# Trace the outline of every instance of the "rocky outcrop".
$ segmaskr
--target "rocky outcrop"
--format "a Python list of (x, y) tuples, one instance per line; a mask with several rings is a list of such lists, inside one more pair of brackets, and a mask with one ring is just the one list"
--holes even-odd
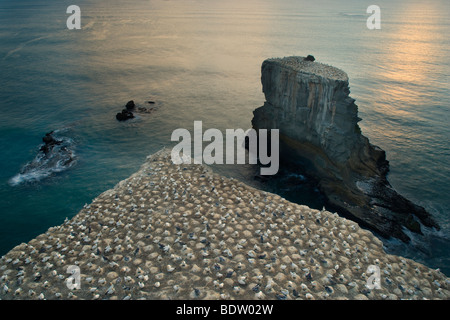
[[(133, 112), (139, 113), (143, 113), (147, 114), (152, 113), (155, 109), (155, 107), (149, 108), (144, 107), (136, 105), (134, 101), (130, 99), (127, 103), (122, 111), (116, 114), (116, 119), (119, 121), (124, 121), (135, 118), (135, 116)], [(150, 104), (154, 105), (156, 101), (147, 101), (148, 104)]]
[(74, 151), (75, 147), (75, 142), (70, 138), (63, 135), (64, 130), (56, 130), (45, 134), (45, 135), (42, 139), (43, 143), (40, 147), (34, 159), (23, 166), (19, 173), (10, 179), (9, 183), (13, 186), (19, 185), (23, 183), (33, 182), (37, 182), (52, 175), (66, 170), (72, 167), (76, 162), (77, 158)]
[(125, 106), (125, 109), (124, 109), (119, 113), (116, 114), (116, 119), (119, 121), (125, 121), (129, 119), (133, 119), (134, 117), (134, 115), (132, 111), (133, 110), (135, 109), (135, 104), (133, 100), (129, 100)]
[(331, 300), (450, 299), (450, 279), (438, 270), (434, 270), (414, 261), (385, 253), (381, 241), (370, 232), (359, 227), (356, 223), (325, 210), (316, 210), (290, 202), (277, 195), (250, 187), (239, 180), (222, 176), (201, 164), (173, 164), (170, 149), (163, 149), (149, 157), (137, 172), (101, 194), (71, 219), (58, 226), (52, 227), (27, 243), (19, 244), (0, 258), (0, 300), (7, 300), (143, 300), (298, 300), (302, 299)]
[(300, 166), (318, 181), (319, 188), (325, 196), (330, 207), (368, 227), (387, 238), (392, 236), (407, 242), (411, 239), (404, 233), (404, 228), (420, 234), (422, 225), (439, 229), (438, 225), (426, 210), (408, 200), (396, 192), (389, 183), (386, 177), (389, 170), (389, 165), (384, 151), (378, 147), (371, 144), (367, 138), (362, 135), (359, 127), (358, 108), (350, 96), (349, 83), (347, 74), (339, 69), (300, 57), (288, 57), (280, 59), (269, 59), (263, 62), (261, 79), (266, 101), (263, 106), (255, 110), (252, 124), (255, 129), (279, 129), (281, 159)]
[(127, 102), (126, 106), (125, 106), (127, 110), (133, 110), (135, 108), (135, 104), (133, 100), (131, 100)]
[(116, 119), (119, 121), (125, 121), (129, 119), (133, 119), (134, 118), (134, 114), (130, 111), (126, 109), (123, 109), (122, 112), (116, 114)]
[(62, 142), (64, 141), (55, 139), (53, 136), (54, 131), (52, 131), (50, 132), (45, 134), (45, 135), (42, 139), (42, 140), (44, 143), (44, 145), (39, 149), (46, 155), (47, 155), (52, 151), (55, 146), (62, 144)]

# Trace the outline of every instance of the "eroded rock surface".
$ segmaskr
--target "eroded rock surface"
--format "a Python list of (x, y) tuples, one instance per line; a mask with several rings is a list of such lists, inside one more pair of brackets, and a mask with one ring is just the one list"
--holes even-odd
[(331, 207), (349, 216), (387, 238), (392, 236), (407, 242), (411, 239), (404, 233), (404, 228), (420, 234), (422, 225), (439, 229), (438, 225), (425, 209), (413, 203), (396, 192), (389, 183), (386, 177), (389, 170), (389, 164), (384, 151), (371, 143), (361, 132), (359, 126), (358, 107), (350, 96), (349, 81), (346, 73), (334, 67), (305, 59), (301, 57), (288, 57), (277, 59), (269, 59), (263, 62), (261, 79), (266, 101), (264, 105), (254, 111), (253, 125), (254, 129), (279, 129), (281, 159), (300, 164), (305, 168), (318, 180), (319, 186)]

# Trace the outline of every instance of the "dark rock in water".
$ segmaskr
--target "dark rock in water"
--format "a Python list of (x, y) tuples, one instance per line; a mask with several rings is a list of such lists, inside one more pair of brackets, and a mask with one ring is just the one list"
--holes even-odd
[[(150, 114), (157, 109), (156, 105), (155, 107), (148, 108), (135, 104), (133, 100), (130, 100), (126, 105), (122, 112), (116, 114), (116, 119), (119, 121), (125, 121), (133, 118), (136, 116), (132, 113), (146, 114)], [(153, 101), (147, 101), (147, 103), (151, 104), (155, 104), (155, 102)]]
[(116, 114), (116, 119), (119, 121), (123, 121), (134, 118), (134, 114), (130, 111), (126, 109), (123, 109), (122, 112)]
[(54, 137), (52, 135), (54, 131), (49, 132), (51, 133), (46, 133), (44, 137), (42, 139), (45, 144), (48, 144), (53, 142), (54, 141), (55, 141)]
[(63, 143), (61, 142), (63, 141), (55, 139), (52, 135), (54, 131), (51, 132), (46, 134), (42, 139), (45, 144), (40, 148), (40, 152), (41, 151), (45, 154), (47, 154), (52, 151), (52, 150), (55, 145), (59, 145)]
[[(62, 139), (58, 139), (53, 136), (54, 131), (50, 131), (52, 132), (46, 134), (42, 139), (45, 144), (41, 146), (40, 151), (44, 153), (46, 159), (54, 158), (54, 157), (58, 158), (57, 163), (62, 166), (68, 166), (74, 159), (73, 152), (69, 147), (71, 146), (69, 141), (71, 141), (70, 139), (66, 140)], [(57, 146), (59, 148), (54, 148)]]
[(55, 173), (63, 171), (73, 166), (76, 162), (76, 157), (73, 150), (74, 146), (74, 142), (69, 137), (59, 136), (57, 132), (51, 131), (42, 138), (44, 144), (40, 146), (39, 151), (35, 158), (21, 169), (20, 173), (9, 180), (11, 185), (17, 185), (26, 182), (32, 182), (39, 181)]
[(289, 57), (281, 59), (269, 59), (263, 62), (261, 79), (266, 100), (263, 106), (254, 110), (253, 129), (279, 129), (280, 145), (280, 162), (300, 167), (316, 181), (320, 190), (325, 197), (327, 209), (336, 211), (387, 238), (394, 237), (406, 242), (411, 241), (404, 228), (421, 235), (421, 225), (441, 229), (432, 217), (424, 208), (413, 203), (396, 192), (389, 183), (387, 179), (389, 164), (384, 150), (371, 144), (361, 132), (359, 126), (358, 107), (350, 96), (349, 83), (347, 74), (339, 69), (319, 63), (309, 64), (303, 57)]
[(135, 104), (133, 100), (132, 100), (128, 102), (127, 102), (126, 106), (125, 106), (127, 110), (133, 110), (135, 108)]
[(44, 144), (46, 145), (41, 146), (40, 151), (44, 153), (44, 154), (48, 154), (51, 150), (51, 148), (48, 144)]
[(309, 61), (315, 61), (315, 60), (314, 56), (310, 55), (309, 55), (305, 58), (304, 59), (304, 60)]

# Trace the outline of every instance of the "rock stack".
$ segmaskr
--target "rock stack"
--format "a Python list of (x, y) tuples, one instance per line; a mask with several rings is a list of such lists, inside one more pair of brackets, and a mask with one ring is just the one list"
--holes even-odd
[(262, 85), (266, 100), (263, 106), (255, 110), (252, 124), (255, 129), (279, 129), (281, 161), (285, 160), (303, 167), (318, 181), (320, 189), (325, 196), (330, 207), (342, 213), (387, 238), (393, 236), (407, 243), (410, 239), (402, 228), (406, 228), (417, 233), (421, 234), (421, 225), (438, 229), (438, 225), (425, 209), (404, 198), (393, 189), (386, 178), (390, 167), (384, 151), (378, 147), (371, 144), (367, 138), (363, 136), (359, 127), (358, 107), (350, 96), (349, 81), (346, 73), (334, 67), (315, 62), (310, 58), (294, 57), (265, 60), (262, 65)]
[(133, 100), (132, 100), (128, 102), (127, 103), (125, 107), (121, 112), (116, 114), (116, 119), (119, 121), (123, 121), (134, 118), (134, 115), (132, 111), (133, 110), (135, 109), (135, 104)]

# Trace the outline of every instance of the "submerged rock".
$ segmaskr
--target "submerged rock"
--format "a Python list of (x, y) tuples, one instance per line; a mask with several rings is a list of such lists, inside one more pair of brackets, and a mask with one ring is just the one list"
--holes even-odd
[(384, 150), (371, 144), (367, 138), (361, 134), (359, 126), (358, 107), (350, 96), (349, 81), (346, 73), (334, 67), (318, 63), (310, 63), (311, 59), (299, 57), (289, 57), (280, 59), (268, 59), (262, 63), (262, 85), (266, 100), (263, 106), (255, 110), (252, 124), (255, 129), (280, 129), (280, 147), (281, 159), (302, 167), (318, 180), (320, 190), (325, 196), (330, 208), (335, 209), (388, 238), (392, 236), (407, 242), (411, 240), (401, 228), (405, 227), (414, 232), (421, 233), (421, 228), (419, 222), (425, 226), (439, 229), (438, 225), (425, 209), (413, 203), (396, 192), (389, 183), (386, 176), (389, 170), (389, 165)]

